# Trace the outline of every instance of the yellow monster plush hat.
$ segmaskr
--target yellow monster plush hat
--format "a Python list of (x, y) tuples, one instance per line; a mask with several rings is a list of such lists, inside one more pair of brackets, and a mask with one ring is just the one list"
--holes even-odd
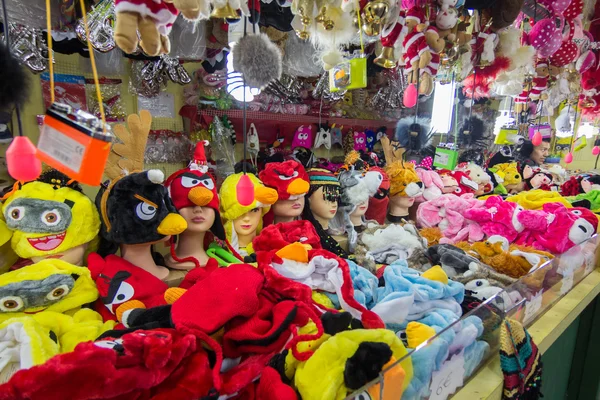
[[(13, 231), (11, 245), (16, 254), (21, 258), (28, 259), (36, 257), (43, 258), (53, 255), (62, 255), (69, 250), (81, 246), (85, 247), (75, 261), (69, 257), (68, 261), (79, 264), (83, 262), (85, 254), (95, 250), (97, 243), (96, 239), (100, 228), (100, 219), (94, 203), (79, 190), (77, 184), (64, 186), (54, 177), (49, 183), (38, 181), (27, 183), (11, 193), (2, 207), (3, 216), (9, 229)], [(52, 175), (61, 174), (56, 171), (51, 171)]]
[(78, 267), (58, 259), (47, 259), (34, 264), (0, 275), (0, 322), (12, 318), (30, 316), (45, 311), (51, 311), (59, 313), (71, 313), (76, 311), (86, 304), (91, 303), (98, 298), (98, 291), (88, 269), (84, 267)]

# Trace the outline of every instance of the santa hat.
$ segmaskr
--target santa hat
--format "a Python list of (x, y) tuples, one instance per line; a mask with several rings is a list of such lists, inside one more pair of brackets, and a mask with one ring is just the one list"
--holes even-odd
[(407, 22), (411, 20), (416, 21), (417, 25), (425, 22), (426, 18), (424, 10), (420, 8), (416, 7), (413, 7), (408, 10), (405, 19)]

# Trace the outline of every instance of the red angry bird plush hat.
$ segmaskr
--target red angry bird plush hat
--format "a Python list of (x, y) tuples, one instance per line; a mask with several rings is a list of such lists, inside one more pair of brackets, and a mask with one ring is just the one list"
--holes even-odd
[(298, 162), (294, 160), (290, 160), (282, 162), (276, 162), (268, 163), (263, 171), (259, 172), (259, 179), (263, 182), (265, 186), (273, 188), (277, 190), (279, 200), (292, 200), (305, 195), (309, 190), (309, 178), (303, 166)]
[(209, 144), (207, 140), (197, 142), (194, 154), (194, 156), (188, 167), (177, 171), (168, 177), (165, 183), (173, 203), (177, 210), (187, 207), (193, 207), (198, 206), (205, 207), (209, 207), (215, 210), (216, 216), (214, 224), (211, 228), (211, 232), (221, 240), (225, 240), (225, 233), (221, 221), (219, 213), (219, 200), (216, 182), (213, 176), (209, 173), (205, 151), (205, 146)]

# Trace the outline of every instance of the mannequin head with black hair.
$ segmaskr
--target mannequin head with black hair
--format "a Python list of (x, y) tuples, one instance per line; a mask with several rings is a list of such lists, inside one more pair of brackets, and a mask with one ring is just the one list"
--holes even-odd
[(533, 167), (538, 167), (545, 162), (546, 157), (548, 157), (550, 149), (550, 138), (544, 138), (541, 144), (535, 147), (531, 141), (527, 140), (522, 144), (518, 151), (518, 157), (521, 162), (525, 165)]

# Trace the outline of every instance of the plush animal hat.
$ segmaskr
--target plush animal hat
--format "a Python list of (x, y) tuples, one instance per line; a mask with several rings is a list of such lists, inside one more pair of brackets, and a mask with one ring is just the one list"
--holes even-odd
[(395, 195), (410, 197), (415, 197), (421, 194), (423, 185), (417, 174), (413, 163), (398, 161), (394, 161), (393, 163), (389, 164), (385, 167), (385, 171), (388, 175), (390, 180), (390, 191), (389, 193), (390, 197)]
[(117, 125), (113, 130), (122, 143), (113, 144), (105, 172), (111, 180), (102, 185), (96, 197), (96, 205), (101, 215), (101, 236), (106, 241), (99, 252), (103, 255), (114, 253), (119, 244), (139, 244), (152, 243), (163, 240), (167, 236), (180, 234), (188, 228), (184, 218), (180, 216), (168, 195), (167, 190), (163, 185), (165, 175), (159, 170), (143, 171), (144, 152), (152, 120), (151, 114), (143, 109), (139, 115), (135, 114), (129, 115), (127, 121), (129, 131), (122, 125)]
[(310, 187), (308, 174), (302, 165), (298, 162), (294, 160), (267, 164), (264, 170), (259, 173), (259, 177), (265, 186), (275, 189), (278, 195), (278, 200), (292, 200), (304, 196), (308, 192)]
[[(239, 250), (237, 234), (233, 226), (233, 221), (248, 212), (256, 208), (260, 208), (263, 216), (269, 211), (271, 205), (275, 203), (278, 199), (277, 191), (271, 188), (265, 187), (261, 181), (252, 173), (246, 173), (254, 187), (254, 200), (250, 205), (246, 206), (241, 205), (237, 199), (237, 192), (236, 187), (244, 173), (240, 172), (228, 176), (223, 182), (219, 192), (219, 196), (221, 201), (221, 215), (227, 239), (235, 251)], [(262, 228), (263, 224), (262, 217), (257, 228), (257, 234)]]
[(38, 181), (30, 182), (23, 185), (17, 184), (6, 200), (2, 207), (3, 216), (9, 229), (13, 231), (11, 245), (16, 254), (25, 259), (63, 254), (69, 250), (88, 243), (86, 252), (95, 251), (97, 246), (97, 236), (100, 229), (100, 219), (97, 211), (91, 200), (81, 192), (79, 185), (58, 171), (50, 170), (41, 175)]
[(307, 149), (311, 149), (313, 145), (313, 129), (311, 125), (306, 126), (302, 125), (297, 129), (295, 133), (292, 141), (291, 148), (293, 150), (297, 147), (302, 147)]
[(340, 184), (341, 201), (335, 217), (330, 222), (330, 229), (339, 231), (340, 234), (347, 233), (349, 251), (352, 253), (356, 244), (358, 235), (350, 218), (350, 214), (356, 209), (359, 204), (369, 201), (369, 191), (362, 171), (356, 170), (351, 167), (348, 169), (344, 169), (339, 172), (338, 177)]
[[(259, 173), (259, 177), (266, 186), (277, 190), (278, 200), (295, 200), (306, 195), (310, 187), (308, 175), (302, 164), (294, 160), (279, 162), (273, 162), (266, 164), (265, 169)], [(274, 218), (272, 209), (264, 216), (263, 221), (265, 225), (270, 225)]]
[(208, 170), (207, 160), (205, 154), (205, 146), (209, 141), (201, 141), (196, 144), (194, 158), (190, 163), (187, 168), (177, 171), (167, 178), (165, 185), (176, 209), (179, 210), (186, 207), (193, 207), (198, 206), (211, 208), (216, 212), (215, 220), (210, 230), (218, 239), (225, 240), (225, 234), (221, 219), (219, 212), (219, 199), (215, 180)]
[(389, 202), (390, 178), (383, 168), (376, 166), (370, 168), (367, 174), (378, 172), (381, 174), (382, 178), (378, 190), (369, 198), (369, 206), (365, 215), (366, 218), (370, 220), (375, 220), (380, 224), (384, 223), (387, 212)]

